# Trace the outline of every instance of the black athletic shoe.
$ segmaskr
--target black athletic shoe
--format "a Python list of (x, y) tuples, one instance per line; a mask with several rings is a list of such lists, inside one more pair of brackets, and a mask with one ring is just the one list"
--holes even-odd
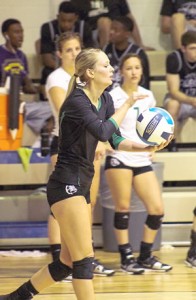
[(110, 276), (114, 275), (115, 271), (111, 269), (107, 268), (97, 260), (95, 259), (94, 258), (93, 264), (94, 268), (93, 273), (94, 275), (103, 276)]
[(132, 254), (129, 259), (128, 258), (124, 264), (121, 264), (121, 270), (124, 272), (129, 273), (127, 274), (138, 275), (144, 273), (145, 270), (144, 269), (140, 264), (138, 264), (136, 260)]
[(188, 266), (196, 269), (196, 253), (193, 255), (187, 255), (187, 257), (185, 261), (185, 264)]
[(162, 271), (166, 272), (172, 269), (172, 266), (164, 263), (160, 262), (157, 257), (153, 256), (149, 256), (151, 257), (146, 258), (148, 259), (142, 260), (138, 258), (137, 261), (139, 264), (140, 265), (145, 269), (157, 271)]

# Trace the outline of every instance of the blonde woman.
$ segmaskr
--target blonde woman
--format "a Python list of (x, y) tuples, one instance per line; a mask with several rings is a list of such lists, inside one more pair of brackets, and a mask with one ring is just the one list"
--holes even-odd
[(28, 300), (43, 290), (56, 282), (61, 280), (67, 276), (73, 267), (73, 278), (72, 282), (75, 293), (78, 300), (95, 300), (95, 295), (93, 285), (93, 266), (94, 254), (92, 244), (90, 193), (90, 188), (94, 172), (93, 161), (98, 141), (110, 141), (112, 147), (127, 151), (153, 151), (160, 150), (169, 143), (165, 143), (159, 146), (150, 146), (145, 149), (138, 144), (122, 137), (118, 129), (127, 112), (133, 101), (132, 94), (115, 114), (112, 98), (105, 90), (112, 83), (113, 69), (106, 54), (99, 49), (83, 49), (77, 56), (75, 62), (75, 75), (71, 78), (66, 98), (61, 107), (60, 112), (59, 148), (57, 162), (54, 170), (49, 179), (47, 190), (48, 201), (52, 211), (60, 226), (61, 238), (61, 250), (59, 259), (44, 267), (33, 275), (30, 280), (22, 285), (16, 290), (9, 295), (0, 296), (0, 300)]
[[(51, 145), (51, 150), (50, 152), (52, 164), (54, 168), (57, 160), (58, 148), (59, 122), (58, 117), (60, 108), (65, 99), (69, 83), (70, 80), (75, 71), (75, 59), (81, 50), (82, 44), (80, 37), (77, 33), (68, 32), (61, 34), (58, 40), (58, 50), (57, 54), (61, 62), (61, 66), (51, 73), (48, 78), (46, 84), (46, 89), (47, 97), (49, 100), (55, 120), (55, 126), (53, 132), (53, 137)], [(48, 219), (48, 234), (53, 261), (58, 259), (60, 254), (61, 246), (60, 233), (60, 229), (57, 221), (51, 213)], [(105, 154), (104, 147), (103, 143), (99, 143), (96, 149), (96, 155), (94, 163), (95, 173), (92, 183), (90, 193), (91, 191), (91, 202), (92, 212), (96, 202), (98, 191), (101, 160), (102, 156)], [(94, 267), (94, 274), (99, 275), (106, 276), (110, 276), (114, 274), (114, 270), (109, 269), (104, 266), (96, 258), (93, 263)], [(71, 280), (73, 276), (69, 275), (65, 280), (66, 282)]]

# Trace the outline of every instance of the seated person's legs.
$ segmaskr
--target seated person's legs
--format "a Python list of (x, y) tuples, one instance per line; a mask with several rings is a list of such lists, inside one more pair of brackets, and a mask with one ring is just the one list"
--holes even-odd
[(170, 113), (173, 118), (175, 124), (174, 133), (174, 138), (168, 146), (169, 147), (167, 147), (169, 151), (173, 152), (177, 151), (176, 144), (176, 138), (178, 130), (178, 119), (181, 106), (181, 104), (177, 100), (170, 98), (170, 96), (169, 94), (165, 97), (163, 105), (166, 110)]
[(179, 101), (176, 100), (169, 97), (169, 94), (168, 97), (165, 99), (164, 104), (165, 109), (170, 113), (174, 120), (175, 124), (175, 134), (177, 129), (176, 126), (177, 128), (177, 124), (180, 108), (181, 105), (180, 105)]
[(107, 17), (100, 17), (97, 22), (98, 38), (100, 48), (102, 48), (108, 43), (109, 39), (110, 30), (111, 24), (111, 19), (110, 19)]

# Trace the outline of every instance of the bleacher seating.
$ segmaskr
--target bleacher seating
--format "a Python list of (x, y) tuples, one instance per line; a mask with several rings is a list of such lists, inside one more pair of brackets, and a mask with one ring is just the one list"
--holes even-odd
[[(163, 181), (172, 185), (172, 187), (168, 186), (164, 187), (162, 195), (163, 197), (165, 211), (165, 215), (162, 232), (162, 240), (164, 243), (179, 244), (185, 244), (189, 243), (190, 235), (190, 229), (193, 217), (192, 212), (195, 205), (196, 193), (195, 187), (196, 177), (195, 169), (191, 167), (196, 163), (196, 156), (195, 151), (185, 148), (176, 153), (166, 152), (160, 152), (156, 154), (155, 161), (164, 163)], [(167, 92), (167, 86), (165, 78), (165, 60), (168, 52), (160, 51), (147, 51), (150, 65), (150, 79), (151, 77), (150, 87), (157, 101), (157, 106), (162, 106), (164, 97)], [(196, 123), (196, 119), (188, 118), (179, 129), (177, 136), (177, 142), (184, 144), (196, 143), (196, 137), (195, 133)]]
[[(165, 72), (165, 61), (168, 54), (168, 52), (166, 51), (147, 51), (150, 67), (150, 77), (151, 79), (150, 84), (150, 88), (152, 91), (155, 97), (157, 102), (157, 106), (163, 107), (163, 100), (165, 96), (165, 95), (168, 91), (167, 88), (167, 84), (165, 78), (166, 73)], [(192, 118), (188, 118), (182, 125), (179, 129), (178, 133), (177, 134), (177, 142), (182, 143), (196, 143), (196, 137), (195, 132), (196, 124), (196, 120)]]
[(165, 61), (168, 54), (168, 52), (166, 51), (148, 51), (146, 52), (149, 60), (150, 70), (150, 74), (151, 80), (164, 80), (165, 78)]
[(162, 198), (163, 196), (165, 214), (162, 232), (162, 240), (166, 243), (178, 245), (184, 245), (189, 243), (190, 237), (190, 230), (192, 223), (193, 215), (192, 211), (195, 206), (196, 192), (196, 171), (194, 167), (196, 160), (196, 154), (194, 150), (190, 151), (168, 152), (162, 152), (156, 153), (155, 157), (155, 161), (164, 163), (163, 178), (164, 185), (163, 189)]
[(157, 103), (157, 106), (162, 107), (163, 105), (163, 100), (167, 92), (167, 84), (165, 80), (151, 80), (150, 84), (150, 88), (154, 95)]
[(40, 55), (32, 54), (27, 57), (28, 61), (29, 69), (30, 74), (29, 72), (30, 77), (34, 82), (38, 82), (39, 81), (41, 77), (41, 73), (42, 65), (41, 57)]

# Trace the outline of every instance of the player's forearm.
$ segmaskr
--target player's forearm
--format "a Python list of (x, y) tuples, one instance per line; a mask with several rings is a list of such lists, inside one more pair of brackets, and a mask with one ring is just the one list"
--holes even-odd
[(127, 112), (130, 107), (130, 104), (126, 101), (115, 113), (112, 117), (113, 121), (114, 119), (115, 121), (116, 122), (119, 127), (124, 118)]

